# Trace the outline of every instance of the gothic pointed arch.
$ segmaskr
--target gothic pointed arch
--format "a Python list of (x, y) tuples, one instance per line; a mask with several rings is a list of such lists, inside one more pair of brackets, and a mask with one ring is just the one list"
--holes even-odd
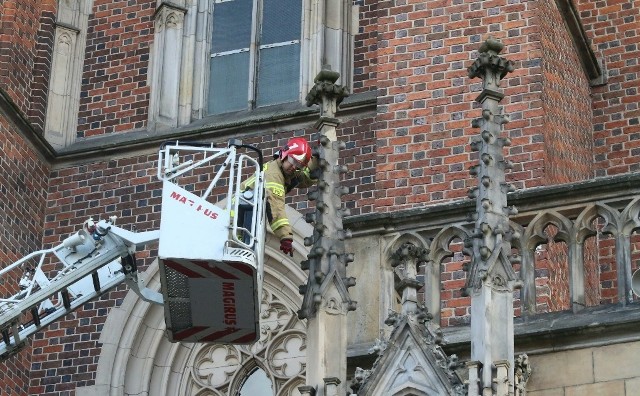
[(640, 228), (640, 198), (636, 198), (628, 204), (624, 209), (621, 214), (621, 218), (624, 223), (623, 224), (622, 231), (625, 235), (629, 235)]
[(539, 213), (529, 224), (525, 233), (526, 249), (535, 249), (536, 246), (547, 241), (547, 238), (544, 233), (546, 227), (551, 224), (558, 228), (556, 239), (568, 242), (570, 241), (569, 232), (572, 228), (572, 224), (566, 217), (555, 211), (552, 210)]
[[(442, 229), (433, 239), (430, 248), (430, 259), (425, 270), (425, 303), (430, 313), (434, 315), (435, 323), (440, 323), (441, 309), (440, 280), (441, 266), (444, 259), (448, 257), (453, 257), (454, 253), (450, 248), (451, 241), (457, 238), (466, 243), (470, 234), (468, 230), (458, 225), (453, 225)], [(463, 249), (463, 253), (470, 257), (472, 252), (465, 246)]]
[(576, 219), (574, 225), (577, 241), (582, 242), (587, 238), (596, 234), (596, 231), (593, 227), (593, 221), (597, 218), (601, 217), (605, 221), (605, 225), (608, 224), (615, 223), (618, 216), (618, 214), (616, 210), (605, 204), (597, 203), (593, 205), (589, 205), (583, 209)]
[(532, 219), (524, 232), (521, 253), (522, 257), (520, 278), (523, 282), (522, 305), (524, 311), (530, 313), (536, 313), (535, 259), (534, 255), (536, 247), (547, 242), (547, 237), (544, 231), (549, 224), (553, 225), (558, 229), (555, 239), (571, 244), (571, 233), (573, 226), (570, 220), (556, 211), (551, 210), (541, 212)]
[[(591, 249), (595, 249), (594, 245), (600, 240), (599, 234), (610, 234), (615, 236), (619, 235), (620, 214), (616, 209), (602, 202), (596, 202), (585, 207), (580, 213), (574, 222), (574, 228), (571, 235), (576, 239), (569, 246), (572, 259), (570, 262), (572, 278), (570, 284), (572, 306), (575, 313), (587, 306), (597, 304), (601, 297), (600, 273), (599, 264), (593, 260), (585, 260), (585, 251), (589, 251), (587, 245), (592, 244)], [(588, 241), (594, 237), (598, 239)], [(598, 226), (597, 222), (602, 222)]]
[[(165, 327), (163, 307), (142, 301), (135, 293), (129, 292), (121, 306), (110, 312), (101, 334), (102, 349), (98, 363), (95, 385), (76, 389), (77, 396), (110, 396), (132, 394), (173, 395), (221, 395), (237, 394), (247, 377), (260, 368), (274, 387), (274, 393), (280, 395), (298, 395), (297, 387), (305, 384), (306, 362), (306, 323), (295, 315), (302, 301), (297, 286), (305, 282), (306, 276), (297, 263), (303, 258), (304, 248), (303, 237), (309, 235), (312, 230), (299, 213), (287, 206), (287, 212), (293, 228), (296, 253), (293, 258), (280, 253), (278, 240), (271, 233), (267, 237), (265, 252), (265, 268), (261, 311), (260, 338), (255, 344), (247, 345), (200, 344), (170, 343), (164, 334)], [(148, 287), (157, 291), (160, 287), (158, 263), (157, 259), (145, 272)]]
[(365, 380), (358, 386), (357, 395), (365, 396), (388, 395), (392, 396), (425, 395), (438, 395), (461, 396), (466, 393), (464, 386), (455, 371), (458, 365), (458, 358), (454, 355), (449, 356), (445, 354), (440, 344), (440, 337), (434, 332), (429, 319), (418, 319), (418, 315), (411, 314), (396, 316), (396, 320), (388, 321), (394, 328), (385, 348), (380, 350), (378, 358), (372, 369), (364, 374)]
[[(449, 245), (453, 239), (458, 238), (464, 241), (469, 238), (469, 231), (460, 226), (454, 225), (442, 229), (433, 239), (431, 246), (431, 256), (435, 263), (441, 263), (444, 258), (453, 256), (453, 252), (450, 250)], [(471, 255), (471, 250), (464, 250), (465, 254)]]

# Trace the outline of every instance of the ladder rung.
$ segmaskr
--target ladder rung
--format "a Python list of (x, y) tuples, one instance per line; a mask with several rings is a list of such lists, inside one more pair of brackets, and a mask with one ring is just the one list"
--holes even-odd
[(35, 306), (30, 309), (31, 313), (34, 324), (39, 327), (41, 322), (40, 323), (40, 318), (39, 316), (37, 306), (36, 308)]
[(12, 324), (12, 332), (14, 340), (15, 345), (16, 345), (20, 344), (21, 340), (19, 329), (19, 325), (17, 321)]
[(71, 304), (70, 301), (69, 293), (67, 289), (65, 289), (61, 291), (61, 293), (62, 297), (64, 306), (66, 309), (70, 309)]
[(94, 289), (97, 292), (99, 292), (101, 287), (99, 276), (97, 272), (93, 272), (91, 275), (92, 277)]
[(2, 329), (2, 338), (4, 342), (7, 346), (10, 346), (10, 338), (9, 334), (8, 329), (4, 329), (3, 331)]

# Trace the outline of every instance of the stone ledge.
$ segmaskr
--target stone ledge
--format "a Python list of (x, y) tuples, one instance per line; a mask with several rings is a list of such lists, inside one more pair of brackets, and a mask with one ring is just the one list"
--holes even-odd
[[(640, 302), (635, 302), (625, 307), (617, 304), (587, 308), (576, 314), (566, 311), (535, 315), (527, 318), (514, 318), (515, 345), (516, 354), (525, 353), (532, 355), (567, 350), (601, 346), (640, 340)], [(445, 343), (444, 348), (448, 354), (454, 353), (463, 359), (468, 359), (471, 350), (470, 341), (470, 326), (442, 327)], [(349, 345), (347, 353), (350, 364), (365, 363), (375, 360), (377, 354), (369, 354), (369, 349), (374, 346), (373, 342)]]
[[(96, 161), (96, 157), (134, 153), (140, 150), (156, 150), (162, 142), (169, 140), (213, 140), (224, 142), (232, 137), (255, 136), (261, 134), (260, 129), (293, 126), (311, 127), (318, 117), (319, 109), (315, 106), (310, 108), (301, 103), (290, 103), (252, 110), (207, 117), (180, 128), (158, 128), (154, 131), (145, 129), (86, 138), (62, 149), (56, 150), (46, 141), (41, 131), (36, 130), (13, 102), (4, 90), (0, 87), (0, 114), (15, 126), (16, 132), (21, 134), (46, 161), (53, 164), (61, 164), (86, 160)], [(355, 118), (364, 112), (375, 111), (377, 103), (377, 91), (369, 91), (349, 96), (342, 102), (338, 113), (338, 117)], [(240, 129), (249, 129), (248, 133)]]
[[(532, 212), (564, 206), (590, 203), (605, 199), (614, 199), (619, 197), (623, 200), (631, 196), (640, 194), (640, 173), (632, 173), (613, 176), (601, 177), (584, 181), (548, 186), (523, 189), (508, 194), (508, 204), (516, 206), (520, 213)], [(377, 233), (382, 234), (395, 231), (418, 228), (418, 224), (423, 223), (430, 226), (447, 225), (459, 222), (464, 222), (468, 223), (467, 214), (475, 210), (475, 200), (466, 199), (392, 212), (377, 213), (349, 216), (344, 219), (344, 224), (350, 228), (358, 236)], [(523, 217), (520, 215), (511, 217)]]
[[(277, 128), (281, 129), (306, 123), (310, 128), (318, 117), (319, 110), (316, 106), (309, 108), (300, 103), (290, 103), (274, 106), (207, 117), (193, 122), (187, 126), (177, 128), (165, 127), (159, 127), (154, 131), (146, 129), (122, 133), (115, 133), (83, 139), (58, 151), (56, 156), (57, 160), (66, 160), (91, 157), (95, 160), (95, 155), (107, 155), (111, 153), (149, 148), (155, 149), (163, 142), (169, 140), (213, 140), (224, 143), (232, 137), (255, 136), (262, 134), (261, 130)], [(343, 101), (338, 112), (338, 117), (352, 117), (369, 109), (375, 109), (378, 94), (374, 91), (352, 95)]]
[[(565, 350), (593, 347), (640, 340), (640, 302), (635, 302), (624, 307), (618, 304), (587, 308), (576, 314), (568, 311), (540, 314), (526, 318), (514, 318), (515, 349), (517, 354), (525, 352), (530, 355)], [(470, 348), (470, 326), (443, 328), (444, 339), (447, 344), (445, 348), (448, 353), (457, 353), (461, 356), (469, 355)]]

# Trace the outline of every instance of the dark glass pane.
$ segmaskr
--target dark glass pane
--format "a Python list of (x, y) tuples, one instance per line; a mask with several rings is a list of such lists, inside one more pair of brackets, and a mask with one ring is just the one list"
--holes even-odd
[(214, 4), (213, 17), (212, 53), (216, 53), (249, 47), (251, 40), (252, 9), (253, 7), (252, 0), (232, 0)]
[(256, 106), (263, 106), (273, 104), (297, 101), (299, 94), (300, 56), (300, 44), (293, 44), (284, 46), (269, 48), (260, 50), (259, 55), (258, 84)]
[(295, 40), (300, 40), (301, 32), (302, 8), (302, 0), (263, 0), (263, 13), (262, 34), (260, 42), (261, 45), (290, 41)]
[(240, 390), (240, 396), (273, 396), (272, 384), (270, 380), (262, 369), (258, 368), (250, 374), (242, 386)]
[(247, 109), (248, 105), (249, 52), (245, 52), (229, 55), (219, 56), (211, 58), (210, 67), (209, 102), (208, 110), (210, 114), (218, 114), (233, 111)]

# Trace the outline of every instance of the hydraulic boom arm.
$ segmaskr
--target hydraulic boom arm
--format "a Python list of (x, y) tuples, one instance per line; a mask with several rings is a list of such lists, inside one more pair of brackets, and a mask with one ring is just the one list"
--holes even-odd
[[(35, 252), (0, 270), (0, 361), (24, 347), (26, 338), (116, 286), (124, 282), (145, 301), (164, 305), (168, 338), (174, 342), (215, 341), (245, 343), (254, 341), (258, 337), (259, 298), (262, 284), (265, 224), (262, 154), (254, 147), (231, 141), (228, 147), (218, 148), (211, 144), (169, 142), (162, 145), (159, 154), (157, 174), (163, 185), (160, 230), (135, 233), (116, 226), (114, 217), (96, 222), (87, 219), (80, 230), (53, 248)], [(137, 248), (158, 241), (161, 292), (148, 289), (138, 272), (135, 255)], [(180, 177), (195, 175), (200, 182), (208, 174), (208, 184), (196, 195), (191, 186), (179, 186)], [(248, 198), (241, 191), (242, 181), (255, 177), (256, 195)], [(239, 148), (247, 148), (258, 153), (259, 160), (235, 151)], [(235, 219), (234, 213), (245, 213), (242, 221)], [(215, 203), (214, 194), (227, 199)], [(212, 304), (202, 304), (202, 299), (208, 299)], [(208, 167), (197, 173), (193, 172), (201, 167)]]
[[(115, 217), (107, 221), (101, 221), (96, 224), (90, 219), (85, 222), (81, 230), (66, 239), (59, 245), (53, 248), (34, 252), (0, 271), (0, 279), (6, 288), (11, 286), (11, 279), (16, 279), (19, 275), (18, 289), (12, 297), (0, 299), (0, 331), (2, 335), (0, 346), (0, 357), (4, 358), (22, 347), (24, 339), (121, 283), (125, 281), (152, 302), (162, 303), (162, 298), (160, 294), (145, 288), (138, 276), (134, 254), (137, 247), (158, 240), (159, 231), (135, 233), (125, 230), (114, 225)], [(63, 266), (53, 276), (48, 277), (45, 269), (57, 261)]]

